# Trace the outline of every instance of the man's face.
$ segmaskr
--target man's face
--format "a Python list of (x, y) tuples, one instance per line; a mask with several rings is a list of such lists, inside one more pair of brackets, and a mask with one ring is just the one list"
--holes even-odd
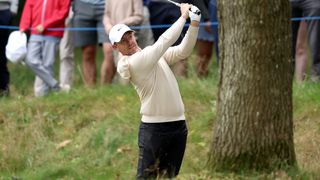
[(138, 45), (134, 36), (134, 32), (130, 31), (124, 34), (120, 42), (116, 43), (115, 43), (114, 47), (118, 48), (118, 49), (123, 55), (127, 55), (128, 56), (132, 55), (138, 51), (139, 49)]

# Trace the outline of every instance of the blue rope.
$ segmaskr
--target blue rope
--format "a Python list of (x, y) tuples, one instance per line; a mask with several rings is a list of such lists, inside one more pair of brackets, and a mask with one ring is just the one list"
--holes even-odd
[[(62, 31), (66, 30), (71, 31), (104, 31), (104, 28), (88, 27), (71, 27), (69, 28), (48, 28), (49, 31)], [(159, 25), (141, 26), (131, 26), (129, 27), (135, 30), (136, 30), (148, 28), (154, 29), (161, 28), (168, 28), (172, 26), (172, 24), (161, 24), (163, 25)], [(305, 17), (291, 18), (291, 21), (311, 20), (320, 20), (320, 16), (315, 16), (317, 17)], [(0, 25), (0, 29), (4, 29), (19, 30), (19, 27), (17, 26), (6, 26)], [(218, 22), (211, 22), (210, 25), (217, 26), (218, 24)], [(199, 27), (200, 26), (205, 26), (206, 23), (200, 23)], [(186, 27), (190, 25), (188, 24), (184, 25), (186, 26)]]
[(299, 17), (291, 18), (291, 21), (295, 21), (308, 20), (320, 20), (320, 16), (316, 16), (312, 17)]

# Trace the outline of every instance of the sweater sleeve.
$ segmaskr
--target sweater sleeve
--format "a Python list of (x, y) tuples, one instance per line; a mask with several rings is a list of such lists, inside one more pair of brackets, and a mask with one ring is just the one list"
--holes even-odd
[(27, 0), (24, 6), (22, 14), (20, 21), (19, 29), (22, 30), (27, 31), (31, 24), (32, 11), (32, 7), (33, 7), (31, 2), (34, 0)]
[(166, 60), (169, 65), (173, 64), (180, 60), (187, 58), (191, 54), (196, 42), (198, 33), (199, 27), (195, 27), (189, 26), (189, 28), (185, 36), (182, 41), (178, 46), (170, 47), (166, 52), (164, 55), (164, 59)]
[(141, 0), (134, 0), (133, 5), (134, 3), (132, 15), (126, 18), (120, 22), (118, 23), (122, 23), (130, 26), (131, 25), (138, 25), (142, 23), (144, 17), (143, 12), (143, 4)]
[(160, 59), (170, 46), (175, 43), (182, 31), (184, 25), (186, 21), (183, 17), (180, 17), (170, 28), (166, 30), (152, 46), (147, 47), (141, 51), (134, 54), (133, 55), (119, 60), (117, 70), (122, 77), (128, 79), (131, 75), (132, 72), (137, 74), (141, 77), (145, 77), (149, 75), (155, 65)]
[(45, 29), (49, 28), (53, 28), (60, 24), (61, 20), (65, 20), (68, 16), (69, 11), (70, 7), (70, 0), (63, 0), (65, 1), (60, 1), (60, 5), (59, 9), (57, 9), (56, 13), (49, 18), (45, 20), (43, 25)]
[[(137, 53), (133, 55), (134, 59), (129, 63), (134, 67), (132, 68), (141, 69), (150, 69), (155, 65), (153, 64), (157, 63), (167, 50), (167, 49), (175, 43), (179, 37), (182, 31), (184, 25), (186, 21), (183, 17), (180, 17), (170, 28), (166, 30), (152, 46), (149, 46), (141, 51), (140, 53)], [(143, 61), (139, 60), (143, 58)]]

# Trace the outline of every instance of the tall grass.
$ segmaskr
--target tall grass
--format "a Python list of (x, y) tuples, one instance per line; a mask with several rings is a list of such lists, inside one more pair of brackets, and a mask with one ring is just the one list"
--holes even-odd
[[(83, 87), (80, 74), (80, 68), (76, 68), (76, 74), (75, 85), (69, 94), (63, 93), (51, 93), (48, 97), (33, 98), (33, 74), (26, 67), (10, 64), (11, 78), (11, 97), (0, 99), (0, 179), (20, 178), (25, 179), (134, 179), (138, 154), (137, 139), (137, 133), (140, 120), (139, 108), (140, 104), (135, 90), (130, 86), (123, 86), (116, 83), (109, 86), (98, 86), (90, 89)], [(249, 174), (232, 174), (228, 173), (214, 174), (210, 173), (206, 167), (207, 159), (212, 136), (212, 126), (215, 119), (217, 84), (217, 65), (213, 62), (208, 79), (198, 79), (195, 74), (193, 62), (196, 57), (192, 56), (189, 63), (189, 79), (179, 79), (180, 90), (184, 100), (189, 133), (186, 152), (181, 171), (178, 179), (272, 179), (277, 178), (284, 179), (288, 178), (303, 179), (320, 179), (320, 84), (308, 83), (301, 85), (294, 84), (294, 111), (295, 133), (295, 145), (300, 171), (286, 172), (279, 171), (268, 174), (253, 173)], [(79, 52), (76, 57), (79, 65)]]

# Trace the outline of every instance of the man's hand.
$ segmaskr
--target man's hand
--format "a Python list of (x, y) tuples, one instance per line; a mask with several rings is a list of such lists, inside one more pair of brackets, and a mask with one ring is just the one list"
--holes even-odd
[(211, 34), (213, 34), (212, 27), (211, 29), (211, 24), (210, 20), (206, 21), (205, 22), (205, 26), (204, 27), (207, 32)]
[(189, 16), (191, 21), (195, 21), (200, 22), (201, 18), (201, 12), (196, 6), (192, 5), (189, 11)]
[(41, 34), (42, 34), (44, 30), (44, 26), (41, 24), (37, 26), (36, 27), (36, 31)]
[(181, 3), (180, 6), (181, 16), (186, 19), (188, 19), (190, 14), (189, 15), (189, 10), (191, 7), (191, 5), (186, 3)]

